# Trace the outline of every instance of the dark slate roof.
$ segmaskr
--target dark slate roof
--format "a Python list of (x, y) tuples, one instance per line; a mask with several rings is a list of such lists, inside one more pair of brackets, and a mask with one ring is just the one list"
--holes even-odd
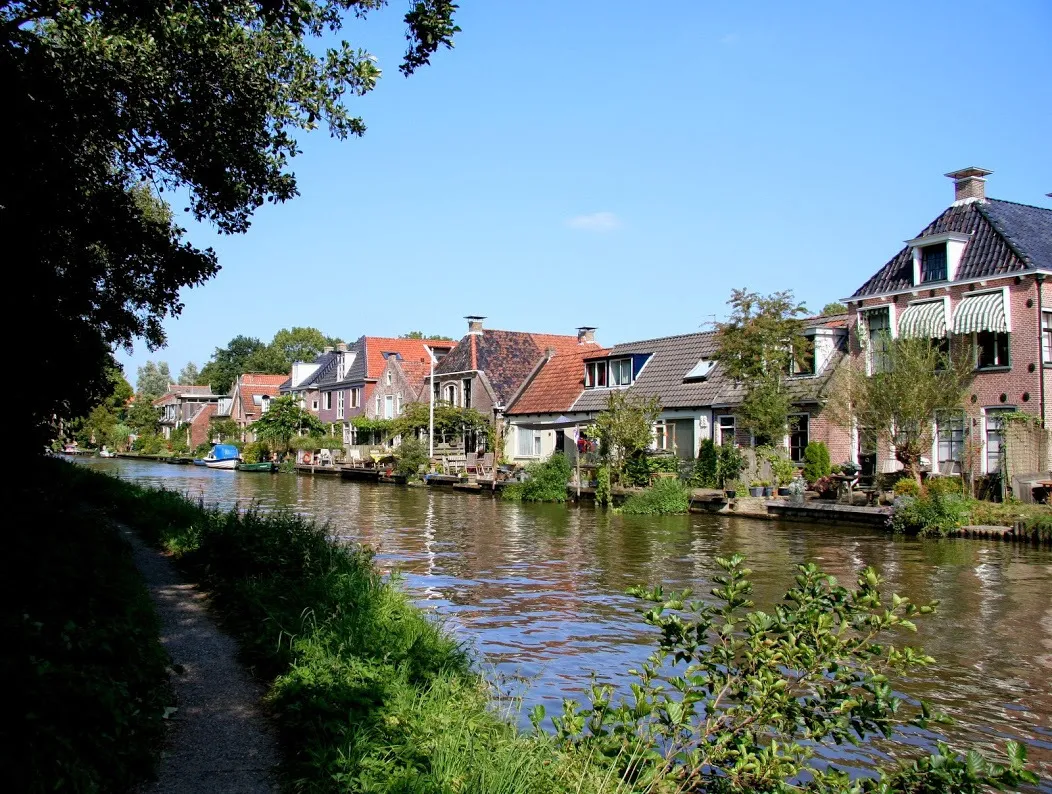
[(337, 353), (334, 351), (322, 354), (316, 358), (314, 363), (318, 365), (317, 369), (306, 379), (296, 388), (304, 388), (316, 385), (329, 365), (336, 360)]
[[(999, 276), (1039, 268), (1052, 269), (1052, 210), (993, 199), (988, 199), (949, 207), (915, 237), (922, 237), (950, 232), (971, 234), (957, 269), (956, 280)], [(913, 258), (910, 246), (906, 246), (853, 294), (854, 298), (913, 288)]]
[[(665, 409), (705, 406), (715, 404), (727, 383), (718, 364), (704, 380), (684, 381), (684, 376), (703, 358), (714, 358), (717, 348), (717, 336), (715, 332), (704, 332), (614, 345), (607, 354), (612, 358), (632, 354), (652, 354), (628, 391), (646, 397), (657, 396)], [(573, 405), (573, 411), (589, 411), (602, 410), (607, 404), (608, 389), (587, 389)]]

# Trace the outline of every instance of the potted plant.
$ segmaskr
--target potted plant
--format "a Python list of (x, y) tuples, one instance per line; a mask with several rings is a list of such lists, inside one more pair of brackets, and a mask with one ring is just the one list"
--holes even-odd
[(768, 480), (762, 481), (763, 491), (763, 497), (770, 497), (774, 495), (775, 488), (772, 483)]
[(736, 498), (737, 494), (736, 484), (732, 482), (728, 482), (725, 486), (725, 494), (726, 498), (731, 499)]
[(764, 483), (760, 480), (753, 480), (750, 485), (749, 492), (751, 497), (760, 497), (764, 495)]
[(807, 487), (804, 479), (798, 477), (792, 480), (785, 489), (788, 493), (790, 502), (794, 504), (802, 504), (804, 501), (804, 493)]
[(849, 476), (855, 476), (860, 471), (858, 464), (850, 461), (846, 461), (839, 466), (843, 474)]

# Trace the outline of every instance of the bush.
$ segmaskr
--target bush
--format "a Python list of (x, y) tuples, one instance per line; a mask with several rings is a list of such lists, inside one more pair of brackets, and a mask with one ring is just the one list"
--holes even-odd
[(410, 435), (403, 438), (396, 452), (397, 459), (396, 468), (397, 473), (409, 479), (416, 479), (420, 476), (419, 472), (421, 467), (425, 467), (429, 464), (428, 449), (424, 442), (414, 435)]
[(596, 480), (595, 499), (597, 504), (604, 505), (609, 505), (612, 501), (611, 476), (610, 466), (602, 465), (597, 469), (596, 476)]
[(260, 442), (251, 442), (244, 445), (240, 453), (243, 460), (247, 463), (255, 463), (268, 460), (270, 459), (271, 451), (266, 443)]
[(937, 493), (944, 495), (955, 495), (960, 496), (964, 494), (964, 484), (961, 478), (954, 476), (938, 476), (928, 478), (924, 483), (925, 491), (930, 494)]
[(740, 449), (734, 444), (719, 445), (718, 482), (720, 487), (726, 487), (727, 483), (732, 483), (738, 479), (745, 467), (745, 459)]
[(213, 446), (211, 443), (205, 442), (196, 447), (192, 453), (194, 458), (202, 458), (206, 456)]
[(895, 482), (893, 490), (895, 497), (904, 496), (917, 497), (921, 495), (921, 489), (916, 480), (911, 477), (903, 477)]
[(966, 520), (969, 513), (969, 503), (962, 497), (954, 495), (946, 495), (936, 492), (920, 496), (901, 496), (896, 499), (892, 522), (892, 528), (897, 532), (913, 532), (923, 535), (945, 535), (961, 526)]
[(694, 464), (692, 483), (698, 487), (707, 488), (716, 488), (720, 486), (720, 451), (711, 439), (704, 439), (701, 443), (697, 459)]
[(514, 483), (505, 487), (502, 492), (502, 497), (509, 500), (536, 502), (565, 502), (568, 498), (568, 485), (571, 475), (571, 466), (565, 455), (556, 452), (547, 461), (531, 463), (525, 468), (529, 479), (520, 483)]
[(680, 514), (689, 512), (689, 507), (691, 500), (691, 490), (676, 478), (659, 478), (653, 486), (640, 493), (629, 496), (620, 508), (620, 512), (627, 514), (648, 515)]
[(814, 483), (821, 478), (831, 475), (831, 461), (828, 446), (823, 442), (815, 441), (807, 444), (804, 453), (804, 459), (803, 476), (809, 485)]
[(164, 439), (159, 436), (152, 434), (145, 434), (137, 437), (131, 448), (136, 452), (146, 455), (157, 455), (165, 450), (165, 446)]
[(329, 435), (325, 436), (295, 436), (290, 439), (289, 448), (293, 450), (301, 450), (312, 451), (323, 449), (342, 451), (344, 446), (342, 438), (336, 436)]
[(835, 498), (839, 489), (840, 482), (830, 476), (825, 476), (812, 483), (810, 488), (817, 493), (820, 498)]
[(634, 487), (645, 487), (650, 485), (653, 473), (675, 473), (678, 477), (680, 460), (677, 456), (669, 454), (643, 454), (628, 460), (625, 466), (625, 484)]
[(777, 485), (782, 486), (786, 486), (792, 481), (795, 476), (797, 471), (795, 466), (784, 451), (780, 449), (771, 449), (766, 453), (766, 458), (770, 464), (772, 474)]

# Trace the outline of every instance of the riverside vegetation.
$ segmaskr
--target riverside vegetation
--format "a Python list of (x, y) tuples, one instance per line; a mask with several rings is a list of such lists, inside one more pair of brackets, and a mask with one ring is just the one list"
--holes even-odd
[[(547, 717), (540, 708), (530, 715), (538, 729), (522, 733), (494, 703), (493, 694), (465, 649), (377, 572), (367, 549), (333, 544), (323, 528), (293, 515), (213, 511), (171, 492), (146, 489), (71, 466), (55, 465), (51, 483), (129, 525), (172, 554), (187, 575), (203, 583), (227, 628), (240, 639), (245, 660), (269, 686), (267, 698), (285, 746), (284, 781), (290, 790), (382, 792), (736, 792), (756, 791), (883, 792), (976, 791), (1033, 781), (1022, 746), (1009, 742), (1002, 763), (993, 764), (972, 750), (960, 756), (941, 744), (935, 754), (887, 771), (881, 779), (855, 779), (811, 760), (817, 745), (893, 736), (897, 727), (935, 722), (924, 707), (913, 709), (893, 695), (891, 677), (931, 663), (921, 651), (900, 644), (902, 632), (933, 608), (881, 593), (881, 580), (873, 570), (862, 571), (854, 588), (843, 588), (812, 565), (800, 566), (794, 589), (768, 614), (753, 609), (749, 571), (739, 556), (719, 561), (724, 571), (706, 599), (692, 600), (689, 594), (637, 589), (659, 646), (623, 695), (597, 681), (585, 705), (569, 700), (552, 720), (554, 732), (540, 730)], [(95, 715), (94, 735), (105, 736), (107, 715)], [(156, 631), (147, 615), (141, 630)]]

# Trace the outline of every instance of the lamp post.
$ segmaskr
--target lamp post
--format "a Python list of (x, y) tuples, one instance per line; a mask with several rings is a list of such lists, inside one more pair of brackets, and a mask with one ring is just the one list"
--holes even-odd
[(427, 352), (430, 360), (429, 399), (429, 461), (434, 458), (434, 403), (435, 399), (434, 380), (434, 369), (436, 360), (432, 349), (425, 345), (424, 348)]

